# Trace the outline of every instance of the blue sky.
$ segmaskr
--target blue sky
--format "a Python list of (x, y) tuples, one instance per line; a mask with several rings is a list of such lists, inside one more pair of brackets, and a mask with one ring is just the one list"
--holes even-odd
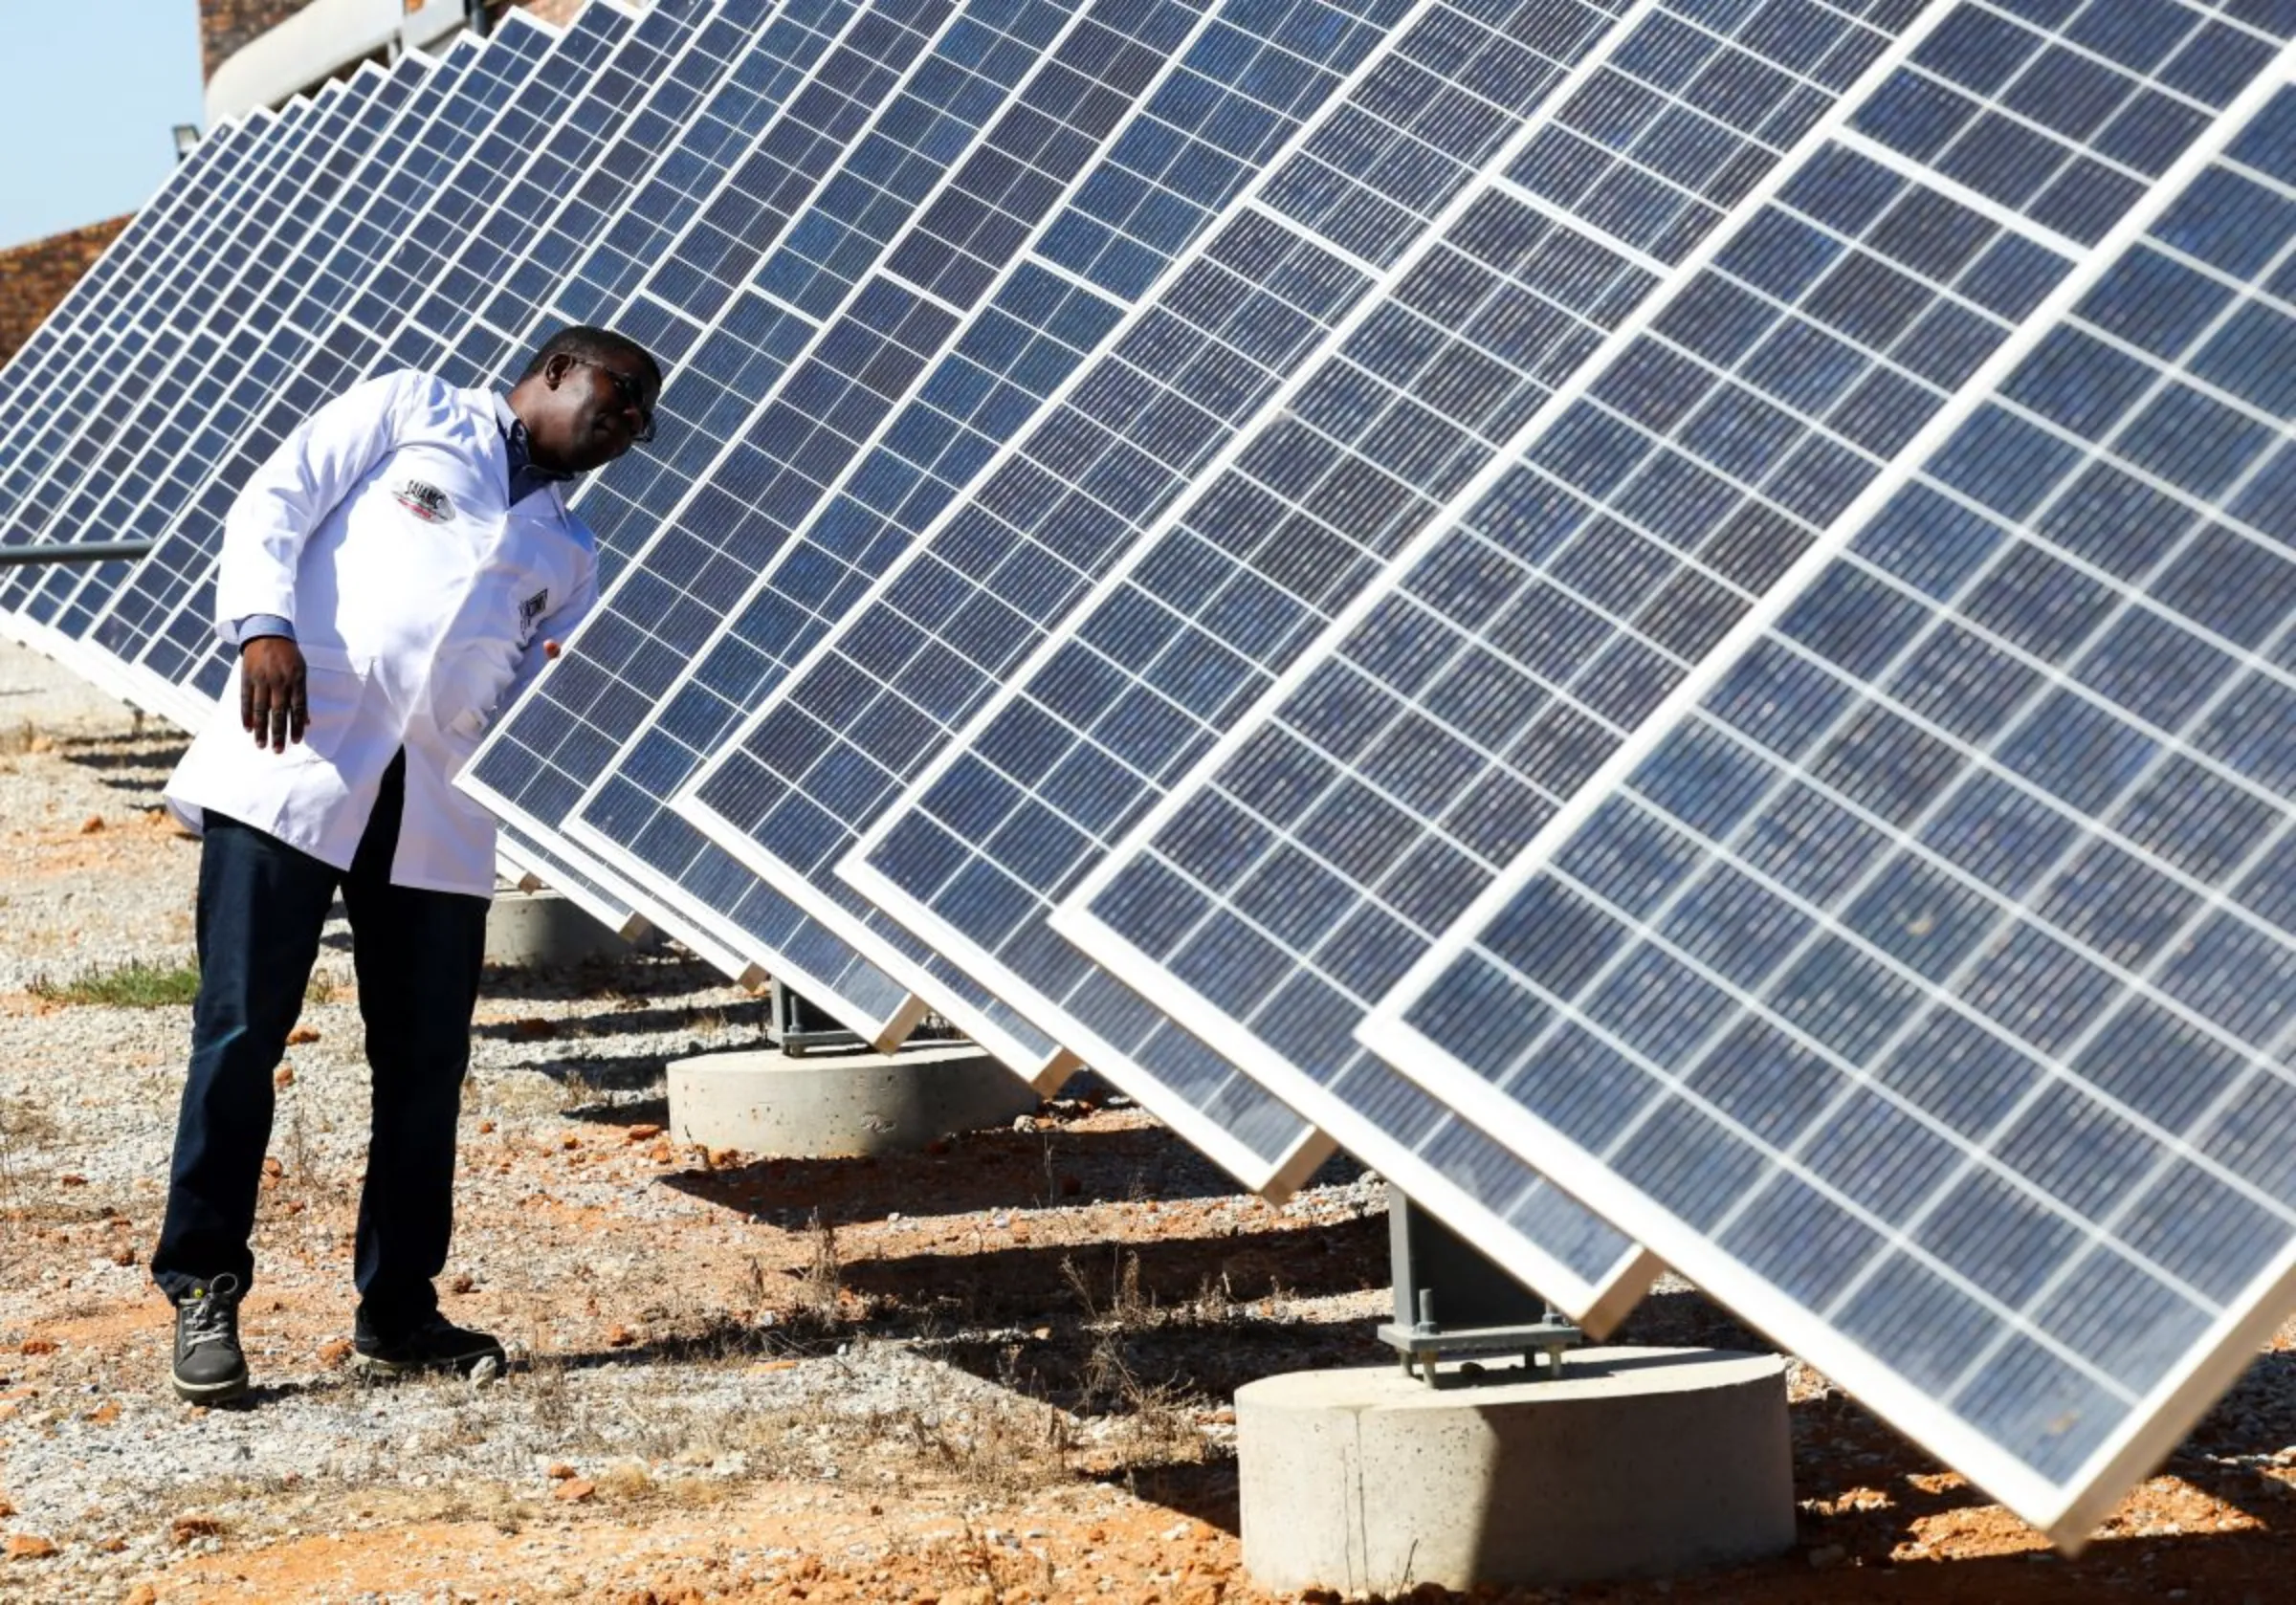
[(180, 122), (204, 123), (197, 0), (40, 0), (35, 4), (11, 6), (5, 33), (10, 90), (0, 100), (0, 248), (137, 209), (158, 190), (175, 162), (171, 127)]

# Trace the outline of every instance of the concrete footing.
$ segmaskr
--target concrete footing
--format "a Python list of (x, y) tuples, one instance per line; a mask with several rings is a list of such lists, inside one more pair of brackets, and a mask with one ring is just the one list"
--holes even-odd
[(485, 953), (486, 961), (508, 967), (532, 968), (570, 967), (585, 960), (620, 956), (630, 952), (630, 944), (623, 934), (606, 927), (563, 894), (551, 890), (519, 890), (497, 891), (489, 910)]
[(718, 1053), (672, 1062), (667, 1068), (671, 1131), (674, 1141), (779, 1156), (830, 1157), (914, 1152), (945, 1134), (1008, 1123), (1037, 1107), (1038, 1095), (1008, 1069), (969, 1043), (914, 1047), (887, 1055), (865, 1050), (817, 1049), (798, 1059), (774, 1050)]
[(1333, 1589), (1397, 1595), (1428, 1581), (1464, 1593), (1480, 1584), (1542, 1586), (1679, 1572), (1777, 1554), (1795, 1542), (1795, 1513), (1783, 1358), (1694, 1349), (1589, 1348), (1573, 1352), (1559, 1380), (1523, 1381), (1504, 1370), (1433, 1388), (1392, 1368), (1295, 1373), (1250, 1382), (1236, 1394), (1244, 1569), (1269, 1590)]

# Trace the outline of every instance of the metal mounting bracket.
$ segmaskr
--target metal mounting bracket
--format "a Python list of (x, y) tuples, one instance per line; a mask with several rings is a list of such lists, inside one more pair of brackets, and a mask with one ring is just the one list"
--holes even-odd
[(1390, 1187), (1390, 1243), (1397, 1316), (1378, 1329), (1379, 1339), (1400, 1352), (1404, 1371), (1437, 1388), (1482, 1370), (1442, 1372), (1438, 1363), (1447, 1358), (1474, 1361), (1518, 1353), (1531, 1379), (1553, 1380), (1561, 1376), (1566, 1352), (1584, 1343), (1584, 1333), (1534, 1292), (1520, 1285), (1470, 1244)]

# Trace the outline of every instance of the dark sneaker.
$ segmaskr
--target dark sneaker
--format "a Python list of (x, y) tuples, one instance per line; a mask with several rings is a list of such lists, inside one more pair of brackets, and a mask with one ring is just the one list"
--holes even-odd
[(362, 1309), (355, 1318), (351, 1367), (370, 1376), (392, 1377), (427, 1372), (448, 1372), (481, 1378), (501, 1374), (508, 1362), (500, 1342), (490, 1334), (456, 1326), (436, 1311), (408, 1332), (387, 1341), (377, 1335)]
[(179, 1397), (188, 1402), (210, 1404), (236, 1397), (248, 1391), (249, 1375), (237, 1330), (238, 1278), (228, 1274), (197, 1286), (177, 1306), (171, 1380)]

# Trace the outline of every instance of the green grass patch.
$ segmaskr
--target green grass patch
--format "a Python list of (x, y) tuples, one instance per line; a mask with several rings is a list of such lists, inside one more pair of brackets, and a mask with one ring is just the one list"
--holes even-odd
[(30, 991), (38, 998), (57, 1003), (131, 1007), (190, 1005), (197, 995), (200, 973), (196, 962), (169, 966), (138, 960), (111, 968), (85, 968), (68, 979), (59, 981), (44, 975), (32, 981)]

